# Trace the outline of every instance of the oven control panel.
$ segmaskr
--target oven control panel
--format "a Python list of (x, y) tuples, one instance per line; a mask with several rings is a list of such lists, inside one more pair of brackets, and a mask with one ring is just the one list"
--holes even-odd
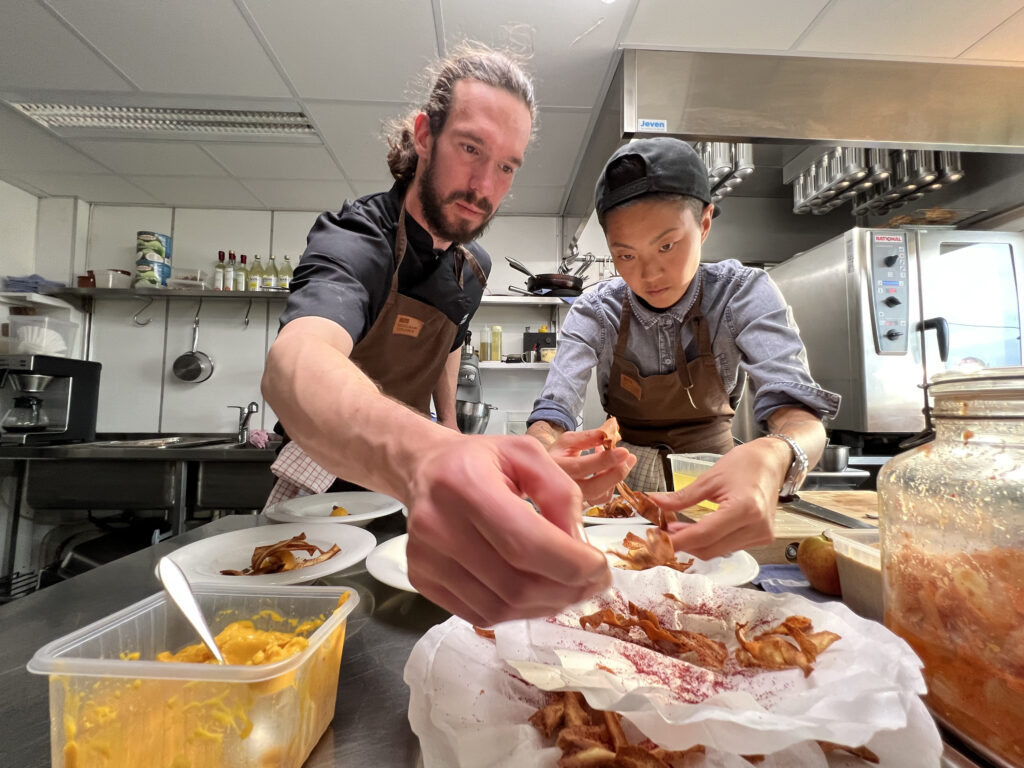
[(890, 230), (869, 232), (872, 317), (875, 334), (876, 351), (880, 354), (901, 355), (908, 351), (909, 317), (908, 261), (906, 233)]

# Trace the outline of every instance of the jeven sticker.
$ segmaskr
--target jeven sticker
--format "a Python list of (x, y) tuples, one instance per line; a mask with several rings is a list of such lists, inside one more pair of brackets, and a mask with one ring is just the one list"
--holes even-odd
[(396, 319), (393, 328), (393, 334), (409, 336), (415, 338), (419, 336), (424, 324), (422, 320), (406, 315), (399, 314)]
[(663, 119), (638, 119), (637, 130), (641, 132), (656, 132), (667, 133), (667, 120)]

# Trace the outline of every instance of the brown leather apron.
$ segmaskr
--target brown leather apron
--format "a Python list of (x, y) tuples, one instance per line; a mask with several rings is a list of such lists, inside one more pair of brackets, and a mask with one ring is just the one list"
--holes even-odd
[(617, 418), (623, 440), (633, 444), (658, 448), (664, 452), (693, 453), (707, 452), (723, 454), (733, 447), (731, 421), (734, 413), (716, 365), (706, 318), (700, 309), (702, 287), (682, 323), (695, 323), (698, 354), (694, 360), (687, 362), (679, 333), (675, 350), (676, 370), (667, 374), (640, 375), (636, 365), (625, 357), (633, 312), (627, 296), (623, 304), (618, 337), (614, 353), (607, 393), (607, 412)]
[[(407, 248), (404, 204), (399, 215), (394, 249), (395, 269), (389, 295), (379, 315), (365, 336), (356, 344), (350, 357), (368, 377), (375, 381), (386, 395), (395, 398), (426, 415), (429, 411), (431, 395), (448, 359), (458, 328), (442, 311), (423, 302), (398, 292), (398, 272)], [(486, 288), (486, 276), (470, 251), (457, 245), (455, 267), (460, 289), (463, 284), (463, 266), (467, 260), (477, 280)]]

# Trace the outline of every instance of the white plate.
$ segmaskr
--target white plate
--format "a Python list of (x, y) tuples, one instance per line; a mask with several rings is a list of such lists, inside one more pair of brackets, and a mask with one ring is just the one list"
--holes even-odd
[[(705, 576), (719, 586), (740, 586), (749, 582), (759, 574), (759, 564), (748, 552), (741, 550), (728, 555), (705, 560), (694, 558), (693, 564), (685, 573)], [(593, 545), (605, 552), (610, 564), (614, 567), (622, 564), (622, 560), (606, 550), (613, 549), (624, 551), (622, 542), (628, 532), (632, 532), (643, 538), (646, 531), (651, 525), (634, 525), (626, 527), (587, 529), (586, 536)], [(677, 560), (683, 563), (692, 557), (683, 552), (676, 552)]]
[[(584, 507), (582, 518), (583, 524), (592, 525), (642, 525), (647, 522), (645, 518), (634, 512), (631, 517), (612, 518), (588, 516), (584, 513), (595, 506), (604, 506), (589, 504)], [(619, 494), (613, 494), (613, 499), (618, 498)]]
[(402, 534), (379, 545), (367, 556), (365, 565), (368, 572), (379, 581), (395, 588), (411, 592), (418, 592), (409, 582), (406, 553), (408, 534)]
[[(308, 582), (344, 569), (363, 560), (376, 547), (376, 539), (370, 532), (354, 526), (311, 523), (267, 525), (224, 533), (186, 545), (168, 555), (178, 564), (191, 582), (217, 583), (252, 586), (257, 585), (281, 585)], [(245, 576), (230, 576), (219, 573), (224, 569), (240, 570), (250, 566), (254, 549), (294, 537), (306, 532), (306, 540), (325, 550), (337, 543), (341, 551), (332, 558), (312, 566), (276, 573)], [(299, 552), (299, 559), (305, 558), (305, 552)]]
[[(318, 494), (300, 497), (276, 503), (265, 511), (265, 516), (275, 522), (288, 523), (325, 523), (364, 526), (373, 519), (391, 514), (406, 509), (402, 503), (389, 496), (374, 492), (362, 491)], [(343, 516), (330, 516), (333, 506), (343, 506), (350, 514)]]

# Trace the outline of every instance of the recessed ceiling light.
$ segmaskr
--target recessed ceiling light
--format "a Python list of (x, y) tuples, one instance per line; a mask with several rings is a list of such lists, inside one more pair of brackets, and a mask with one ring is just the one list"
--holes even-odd
[(151, 107), (56, 104), (13, 102), (10, 104), (36, 122), (64, 136), (102, 136), (151, 135), (162, 138), (289, 138), (316, 137), (316, 131), (302, 112), (187, 109)]

